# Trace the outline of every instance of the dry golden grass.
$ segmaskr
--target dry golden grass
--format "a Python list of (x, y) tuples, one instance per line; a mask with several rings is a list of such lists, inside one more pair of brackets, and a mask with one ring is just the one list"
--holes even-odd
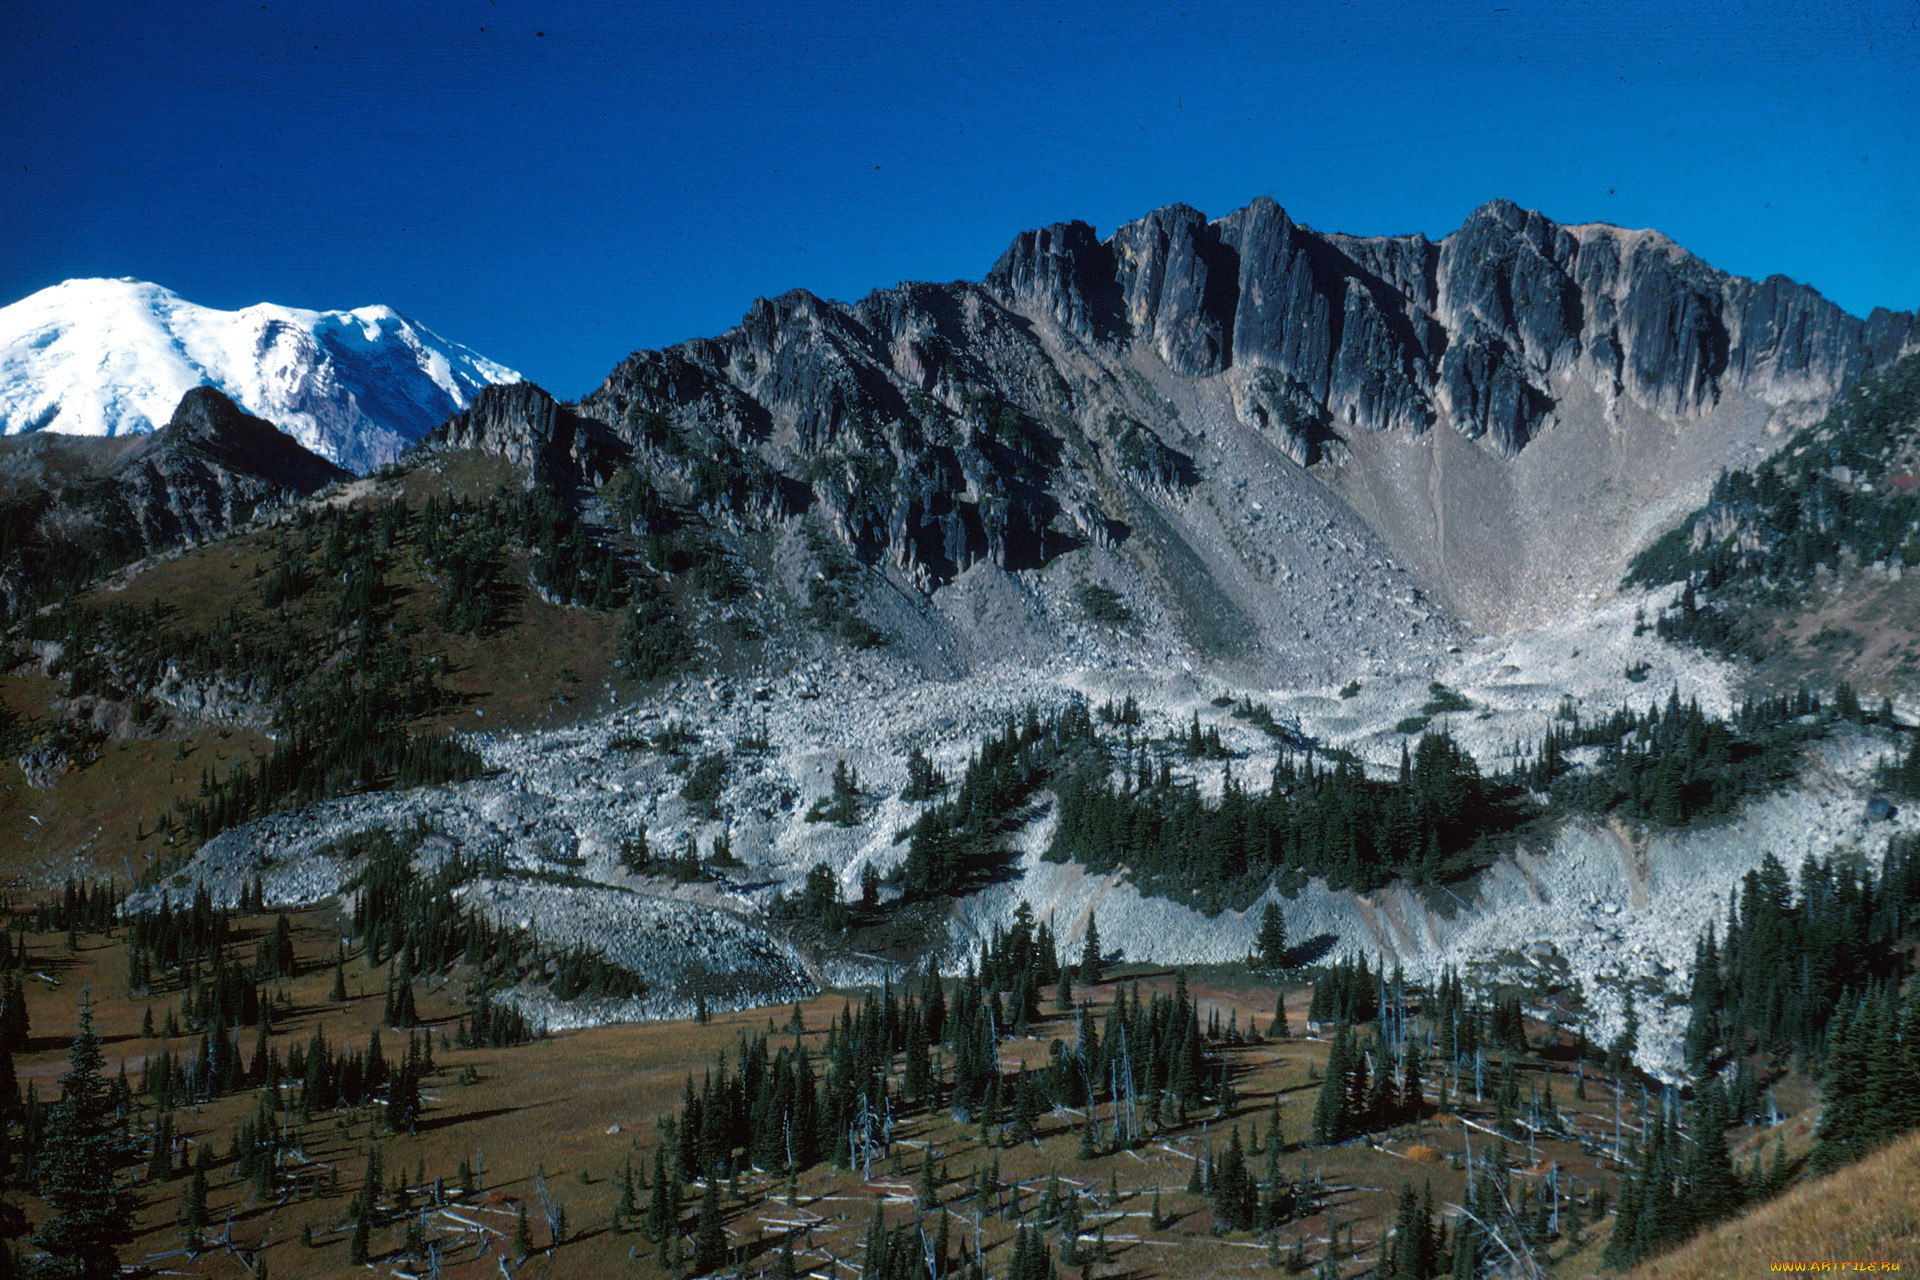
[(1894, 1264), (1908, 1274), (1920, 1268), (1920, 1136), (1919, 1132), (1833, 1176), (1794, 1187), (1780, 1197), (1630, 1273), (1633, 1280), (1707, 1280), (1773, 1274), (1777, 1263), (1829, 1264), (1824, 1270), (1842, 1270), (1871, 1263)]
[[(650, 1165), (655, 1116), (677, 1108), (682, 1088), (747, 1035), (787, 1025), (785, 1008), (716, 1015), (708, 1025), (683, 1022), (577, 1031), (511, 1050), (440, 1051), (418, 1135), (380, 1134), (378, 1109), (316, 1117), (303, 1133), (310, 1194), (278, 1204), (258, 1204), (222, 1161), (211, 1180), (210, 1218), (244, 1250), (262, 1250), (276, 1278), (365, 1274), (346, 1262), (350, 1197), (359, 1186), (369, 1145), (377, 1136), (389, 1178), (400, 1169), (450, 1179), (461, 1158), (484, 1158), (487, 1199), (473, 1198), (452, 1212), (498, 1232), (484, 1256), (445, 1223), (443, 1277), (494, 1276), (521, 1202), (533, 1209), (536, 1243), (548, 1244), (534, 1187), (538, 1176), (566, 1207), (572, 1230), (563, 1248), (530, 1261), (533, 1276), (661, 1275), (652, 1247), (636, 1233), (611, 1230), (620, 1164)], [(727, 1207), (730, 1237), (754, 1248), (753, 1271), (766, 1267), (793, 1222), (811, 1222), (804, 1259), (823, 1270), (828, 1255), (853, 1262), (876, 1207), (897, 1223), (908, 1219), (920, 1152), (931, 1143), (952, 1179), (942, 1190), (957, 1241), (980, 1231), (996, 1267), (1003, 1267), (1016, 1223), (975, 1214), (956, 1199), (973, 1167), (998, 1160), (1003, 1180), (1022, 1182), (1021, 1201), (1030, 1208), (1053, 1173), (1099, 1195), (1101, 1208), (1088, 1227), (1107, 1223), (1111, 1261), (1092, 1270), (1106, 1277), (1213, 1276), (1266, 1267), (1266, 1246), (1245, 1237), (1215, 1238), (1206, 1201), (1186, 1192), (1188, 1172), (1204, 1141), (1219, 1151), (1231, 1126), (1265, 1125), (1272, 1093), (1282, 1091), (1285, 1136), (1302, 1140), (1314, 1100), (1308, 1069), (1324, 1060), (1325, 1046), (1312, 1040), (1239, 1050), (1241, 1102), (1234, 1117), (1153, 1140), (1138, 1152), (1079, 1161), (1076, 1134), (1061, 1113), (1043, 1118), (1039, 1142), (1011, 1149), (982, 1145), (977, 1127), (957, 1125), (945, 1114), (908, 1116), (898, 1130), (900, 1161), (875, 1160), (871, 1179), (821, 1166), (800, 1177), (797, 1206), (787, 1203), (784, 1182), (748, 1175)], [(92, 990), (110, 1072), (124, 1066), (136, 1082), (150, 1054), (192, 1045), (139, 1037), (143, 1009), (162, 1022), (174, 996), (126, 998), (120, 940), (83, 935), (78, 953), (52, 935), (31, 937), (32, 953), (27, 988), (35, 1041), (18, 1070), (45, 1098), (56, 1088), (82, 987)], [(298, 916), (295, 941), (307, 970), (284, 985), (292, 1010), (274, 1026), (280, 1052), (323, 1025), (331, 1041), (364, 1044), (379, 1018), (383, 975), (348, 962), (350, 1001), (329, 1004), (327, 955), (342, 923), (328, 911)], [(1361, 1143), (1333, 1150), (1291, 1153), (1283, 1163), (1290, 1174), (1309, 1164), (1336, 1186), (1331, 1213), (1359, 1245), (1350, 1273), (1367, 1263), (1401, 1179), (1431, 1175), (1439, 1194), (1457, 1197), (1457, 1175), (1444, 1164), (1417, 1165)], [(145, 1201), (129, 1262), (171, 1253), (181, 1242), (175, 1222), (185, 1179), (141, 1187)], [(190, 1143), (209, 1142), (224, 1157), (232, 1132), (258, 1101), (249, 1093), (175, 1111), (176, 1128)], [(175, 1275), (246, 1276), (237, 1255), (216, 1250), (154, 1259)], [(1194, 984), (1203, 1006), (1267, 1017), (1273, 991), (1222, 991)], [(1007, 1061), (1044, 1062), (1050, 1039), (1071, 1031), (1053, 1020), (1004, 1048)], [(830, 993), (805, 1004), (807, 1039), (819, 1060), (825, 1028), (849, 997)], [(422, 1017), (445, 1030), (458, 1010), (452, 988), (428, 982), (420, 1002)], [(382, 1227), (372, 1241), (381, 1274), (395, 1264), (401, 1233)], [(1289, 1229), (1323, 1244), (1331, 1216), (1322, 1212)], [(1386, 1142), (1397, 1149), (1413, 1138), (1451, 1147), (1442, 1125)], [(1171, 1224), (1154, 1232), (1145, 1223), (1157, 1190)], [(1114, 989), (1104, 985), (1081, 994), (1105, 1002)], [(1157, 975), (1143, 986), (1168, 989), (1171, 975)], [(1110, 1180), (1120, 1188), (1119, 1204), (1105, 1203)], [(316, 1247), (300, 1244), (302, 1226), (313, 1229)], [(399, 1051), (400, 1036), (386, 1032), (389, 1054)], [(457, 1083), (468, 1064), (479, 1082)], [(143, 1101), (142, 1126), (154, 1118)]]

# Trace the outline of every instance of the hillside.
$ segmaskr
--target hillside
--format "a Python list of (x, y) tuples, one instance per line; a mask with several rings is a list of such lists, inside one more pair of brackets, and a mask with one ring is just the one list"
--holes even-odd
[[(60, 579), (15, 609), (0, 726), (21, 780), (5, 793), (8, 863), (30, 885), (75, 865), (177, 896), (201, 881), (223, 903), (261, 887), (275, 906), (317, 907), (352, 874), (327, 848), (421, 824), (495, 867), (460, 883), (552, 941), (626, 956), (657, 993), (644, 1007), (567, 1009), (523, 991), (556, 1026), (684, 1009), (704, 971), (740, 965), (730, 1005), (794, 988), (791, 944), (812, 987), (933, 954), (955, 972), (1030, 898), (1075, 943), (1093, 929), (1129, 960), (1180, 964), (1242, 957), (1269, 905), (1322, 957), (1390, 956), (1422, 980), (1470, 964), (1492, 979), (1545, 965), (1573, 985), (1596, 1036), (1620, 1029), (1630, 989), (1647, 997), (1642, 1065), (1672, 1074), (1681, 1030), (1669, 977), (1685, 964), (1699, 919), (1772, 849), (1797, 860), (1883, 845), (1920, 816), (1872, 807), (1878, 762), (1906, 745), (1898, 724), (1827, 692), (1742, 704), (1736, 668), (1671, 643), (1640, 619), (1658, 598), (1584, 599), (1680, 493), (1911, 345), (1912, 317), (1848, 318), (1805, 288), (1718, 274), (1652, 233), (1565, 227), (1496, 201), (1441, 243), (1321, 236), (1264, 202), (1217, 221), (1166, 209), (1100, 240), (1076, 224), (1020, 237), (983, 284), (903, 285), (849, 306), (787, 294), (720, 337), (633, 356), (577, 405), (525, 382), (485, 388), (386, 468), (254, 516), (197, 498), (196, 544), (114, 577)], [(818, 876), (867, 905), (860, 930), (820, 937), (779, 914)], [(640, 923), (719, 910), (753, 943), (737, 955), (690, 926), (684, 955), (628, 946)], [(1392, 516), (1403, 481), (1423, 493), (1440, 542)], [(1558, 451), (1606, 440), (1616, 487)], [(1591, 579), (1546, 572), (1546, 553), (1578, 559)]]
[(1920, 1264), (1920, 1214), (1916, 1213), (1915, 1189), (1920, 1186), (1920, 1134), (1912, 1134), (1888, 1148), (1826, 1178), (1798, 1185), (1774, 1200), (1628, 1273), (1635, 1280), (1702, 1280), (1785, 1271), (1905, 1270)]
[(1731, 470), (1717, 478), (1708, 501), (1636, 557), (1628, 581), (1653, 586), (1683, 582), (1687, 590), (1657, 625), (1664, 636), (1753, 662), (1759, 681), (1785, 684), (1815, 671), (1842, 667), (1869, 692), (1910, 698), (1920, 686), (1920, 618), (1907, 568), (1920, 557), (1920, 503), (1914, 471), (1920, 463), (1920, 358), (1908, 357), (1854, 386), (1827, 417), (1790, 437), (1773, 460), (1758, 466)]

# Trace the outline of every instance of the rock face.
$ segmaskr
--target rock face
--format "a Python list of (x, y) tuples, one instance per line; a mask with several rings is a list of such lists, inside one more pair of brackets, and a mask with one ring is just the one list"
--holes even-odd
[[(1310, 558), (1276, 519), (1252, 529), (1244, 511), (1314, 511), (1309, 491), (1332, 491), (1378, 540), (1361, 558), (1412, 566), (1433, 596), (1478, 628), (1500, 628), (1610, 585), (1648, 533), (1698, 500), (1719, 468), (1771, 447), (1781, 428), (1820, 413), (1851, 380), (1920, 345), (1920, 320), (1904, 312), (1852, 318), (1810, 289), (1779, 277), (1756, 283), (1717, 271), (1655, 232), (1559, 224), (1502, 200), (1485, 205), (1451, 236), (1358, 238), (1309, 230), (1265, 198), (1216, 220), (1183, 205), (1158, 210), (1102, 239), (1078, 221), (1020, 234), (982, 283), (904, 284), (844, 305), (798, 291), (756, 303), (742, 323), (719, 337), (629, 356), (577, 410), (620, 434), (644, 465), (690, 501), (748, 518), (819, 512), (859, 560), (889, 567), (931, 594), (983, 564), (1014, 574), (1047, 568), (1076, 550), (1094, 575), (1187, 616), (1178, 582), (1240, 616), (1188, 638), (1214, 657), (1261, 652), (1290, 624), (1313, 628), (1314, 603), (1289, 599), (1276, 615), (1258, 600), (1289, 589), (1274, 567)], [(1355, 590), (1377, 600), (1405, 590), (1362, 566)]]
[(1366, 239), (1317, 233), (1292, 222), (1278, 205), (1264, 198), (1215, 222), (1185, 205), (1158, 210), (1100, 242), (1083, 222), (1020, 235), (987, 278), (991, 294), (1085, 342), (1149, 341), (1170, 370), (1187, 377), (1210, 377), (1235, 368), (1271, 372), (1296, 411), (1335, 426), (1420, 431), (1440, 422), (1511, 457), (1556, 420), (1555, 373), (1575, 370), (1601, 392), (1679, 417), (1699, 414), (1736, 388), (1776, 398), (1819, 399), (1920, 341), (1914, 315), (1877, 311), (1864, 322), (1846, 315), (1811, 289), (1777, 276), (1759, 284), (1718, 272), (1658, 234), (1597, 225), (1563, 227), (1507, 201), (1493, 201), (1438, 244), (1420, 236)]
[(227, 396), (209, 386), (188, 390), (163, 429), (149, 435), (96, 439), (36, 433), (0, 440), (0, 517), (9, 535), (0, 545), (0, 613), (10, 613), (48, 588), (180, 543), (210, 539), (249, 519), (260, 507), (308, 495), (351, 474), (303, 447), (272, 424), (244, 413)]
[(352, 474), (310, 451), (269, 422), (245, 413), (226, 395), (208, 386), (187, 391), (165, 429), (151, 437), (151, 444), (120, 459), (103, 478), (118, 488), (138, 523), (143, 541), (151, 548), (207, 538), (249, 518), (261, 505), (305, 496)]
[(632, 450), (602, 424), (580, 416), (556, 402), (550, 394), (528, 381), (482, 389), (469, 408), (451, 417), (415, 445), (415, 457), (423, 458), (436, 450), (473, 450), (497, 456), (541, 479), (565, 487), (592, 487), (604, 481)]

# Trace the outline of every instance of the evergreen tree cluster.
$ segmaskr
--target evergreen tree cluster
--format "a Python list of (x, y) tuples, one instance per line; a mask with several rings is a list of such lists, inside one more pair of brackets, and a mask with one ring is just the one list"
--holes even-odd
[[(1832, 716), (1849, 704), (1856, 718), (1860, 715), (1857, 700), (1838, 699), (1835, 707), (1823, 708), (1820, 698), (1803, 689), (1796, 693), (1743, 701), (1729, 722), (1704, 713), (1696, 701), (1680, 702), (1677, 691), (1640, 713), (1625, 707), (1604, 720), (1585, 723), (1574, 717), (1555, 724), (1513, 776), (1534, 791), (1545, 791), (1558, 808), (1595, 813), (1612, 812), (1674, 828), (1727, 816), (1746, 798), (1778, 788), (1797, 774), (1803, 745), (1826, 734)], [(1567, 756), (1581, 748), (1599, 748), (1598, 760), (1575, 769)]]
[(48, 486), (14, 485), (0, 499), (0, 579), (7, 584), (0, 592), (0, 623), (9, 624), (53, 603), (68, 599), (101, 576), (148, 554), (139, 521), (118, 484), (103, 480), (81, 484), (61, 493)]
[[(766, 1172), (795, 1172), (825, 1160), (849, 1168), (893, 1155), (895, 1123), (914, 1111), (944, 1107), (1007, 1146), (1031, 1141), (1054, 1108), (1126, 1103), (1144, 1112), (1138, 1122), (1123, 1119), (1116, 1104), (1111, 1124), (1088, 1120), (1081, 1145), (1086, 1155), (1145, 1140), (1148, 1125), (1156, 1132), (1186, 1124), (1189, 1111), (1231, 1097), (1224, 1062), (1212, 1051), (1181, 975), (1173, 992), (1148, 998), (1123, 986), (1099, 1026), (1090, 1005), (1078, 1008), (1073, 1046), (1056, 1041), (1046, 1067), (1008, 1071), (999, 1064), (999, 1043), (1038, 1012), (1017, 1007), (1036, 968), (1024, 961), (1018, 925), (990, 963), (998, 978), (973, 968), (951, 989), (931, 972), (919, 978), (917, 995), (900, 995), (890, 987), (844, 1009), (831, 1023), (818, 1059), (797, 1036), (791, 1045), (773, 1046), (766, 1036), (743, 1037), (731, 1058), (724, 1054), (697, 1084), (689, 1077), (678, 1113), (663, 1119), (663, 1175), (669, 1183), (728, 1177), (750, 1166)], [(1215, 1028), (1212, 1039), (1239, 1037)]]
[(1312, 1132), (1315, 1144), (1330, 1145), (1419, 1118), (1426, 1111), (1423, 1096), (1423, 1061), (1418, 1039), (1408, 1037), (1391, 1044), (1385, 1035), (1377, 1030), (1370, 1041), (1362, 1042), (1348, 1023), (1337, 1026), (1316, 1102)]
[(1691, 1015), (1687, 1037), (1688, 1055), (1697, 1073), (1755, 1052), (1776, 1063), (1794, 1056), (1809, 1064), (1820, 1061), (1835, 1013), (1880, 987), (1897, 984), (1906, 964), (1898, 948), (1920, 936), (1920, 840), (1902, 836), (1892, 840), (1877, 875), (1850, 855), (1804, 861), (1796, 883), (1772, 854), (1743, 878), (1723, 930), (1711, 926), (1697, 946), (1690, 988)]
[(67, 877), (59, 898), (48, 898), (35, 903), (29, 914), (13, 916), (16, 923), (39, 933), (72, 932), (99, 933), (116, 926), (124, 894), (114, 882), (83, 880)]
[(797, 894), (780, 894), (769, 909), (769, 914), (776, 919), (805, 924), (830, 932), (843, 932), (853, 921), (852, 911), (842, 898), (838, 877), (825, 862), (816, 862), (809, 872), (802, 888)]
[(912, 828), (901, 877), (910, 893), (921, 897), (959, 892), (971, 883), (1003, 872), (1006, 854), (996, 843), (1008, 828), (1015, 813), (1071, 762), (1103, 750), (1086, 707), (1077, 703), (1044, 718), (1030, 705), (1022, 718), (1010, 716), (999, 735), (987, 741), (969, 764), (951, 799), (925, 809)]
[(1643, 1113), (1643, 1139), (1637, 1144), (1631, 1175), (1621, 1181), (1616, 1222), (1601, 1261), (1611, 1269), (1624, 1269), (1678, 1244), (1738, 1212), (1750, 1200), (1770, 1190), (1770, 1178), (1756, 1160), (1751, 1182), (1734, 1169), (1725, 1133), (1734, 1121), (1727, 1098), (1716, 1079), (1702, 1089), (1691, 1108), (1691, 1127), (1683, 1127), (1681, 1109), (1669, 1103), (1655, 1106), (1650, 1115)]
[[(1755, 471), (1725, 472), (1716, 482), (1706, 508), (1645, 551), (1635, 563), (1630, 579), (1656, 585), (1693, 578), (1715, 588), (1744, 575), (1765, 582), (1799, 582), (1810, 578), (1818, 565), (1837, 569), (1843, 551), (1860, 565), (1900, 555), (1910, 562), (1920, 558), (1920, 502), (1911, 485), (1886, 483), (1891, 474), (1909, 469), (1915, 427), (1920, 424), (1920, 359), (1910, 356), (1854, 386), (1822, 422), (1796, 435), (1772, 460)], [(1724, 531), (1718, 538), (1707, 535), (1710, 528)]]
[(1363, 1024), (1372, 1022), (1378, 1017), (1382, 1006), (1384, 975), (1378, 974), (1371, 968), (1365, 956), (1344, 960), (1315, 972), (1307, 1017), (1310, 1022), (1325, 1024)]
[(1532, 816), (1517, 787), (1483, 778), (1475, 761), (1446, 733), (1428, 733), (1403, 755), (1396, 776), (1372, 779), (1351, 755), (1282, 752), (1264, 793), (1247, 791), (1229, 771), (1219, 800), (1206, 800), (1191, 780), (1175, 775), (1164, 756), (1157, 765), (1145, 748), (1123, 753), (1115, 776), (1100, 768), (1078, 770), (1057, 781), (1061, 813), (1049, 859), (1078, 861), (1097, 872), (1125, 864), (1140, 887), (1212, 911), (1249, 902), (1278, 873), (1294, 879), (1318, 874), (1337, 885), (1368, 891), (1399, 877), (1425, 884), (1451, 878), (1491, 857), (1488, 841)]
[(1808, 1165), (1812, 1173), (1824, 1174), (1849, 1164), (1905, 1133), (1920, 1128), (1920, 982), (1911, 983), (1904, 1001), (1890, 986), (1841, 1006), (1833, 1018), (1822, 1076), (1823, 1111)]
[(466, 965), (479, 989), (531, 980), (547, 984), (558, 999), (572, 999), (583, 994), (616, 999), (642, 995), (647, 987), (638, 977), (603, 956), (576, 947), (556, 954), (540, 951), (522, 931), (499, 928), (458, 899), (457, 889), (479, 876), (504, 874), (504, 866), (461, 857), (444, 858), (423, 872), (414, 863), (425, 832), (419, 828), (399, 835), (382, 828), (352, 836), (336, 855), (365, 861), (363, 867), (342, 889), (355, 895), (354, 936), (364, 939), (368, 966), (395, 962), (403, 986), (419, 976), (447, 973), (454, 965)]

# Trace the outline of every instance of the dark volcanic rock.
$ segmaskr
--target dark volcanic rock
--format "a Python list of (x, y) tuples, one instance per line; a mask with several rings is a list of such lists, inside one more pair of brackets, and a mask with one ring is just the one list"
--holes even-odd
[(307, 449), (269, 423), (245, 413), (220, 391), (204, 386), (187, 391), (166, 427), (151, 434), (108, 438), (31, 434), (0, 439), (0, 615), (78, 585), (93, 575), (173, 545), (212, 538), (249, 519), (261, 507), (308, 495), (351, 475)]
[(593, 487), (606, 480), (631, 450), (602, 424), (584, 418), (557, 403), (550, 394), (529, 381), (484, 387), (466, 410), (449, 418), (411, 448), (416, 456), (440, 449), (473, 450), (498, 456), (540, 478), (563, 487)]
[(205, 386), (187, 391), (166, 428), (152, 437), (154, 446), (119, 461), (104, 478), (116, 488), (138, 522), (143, 542), (150, 548), (207, 538), (249, 518), (255, 509), (267, 503), (305, 496), (331, 483), (351, 478), (351, 474), (307, 449), (266, 421), (247, 414), (222, 392)]

